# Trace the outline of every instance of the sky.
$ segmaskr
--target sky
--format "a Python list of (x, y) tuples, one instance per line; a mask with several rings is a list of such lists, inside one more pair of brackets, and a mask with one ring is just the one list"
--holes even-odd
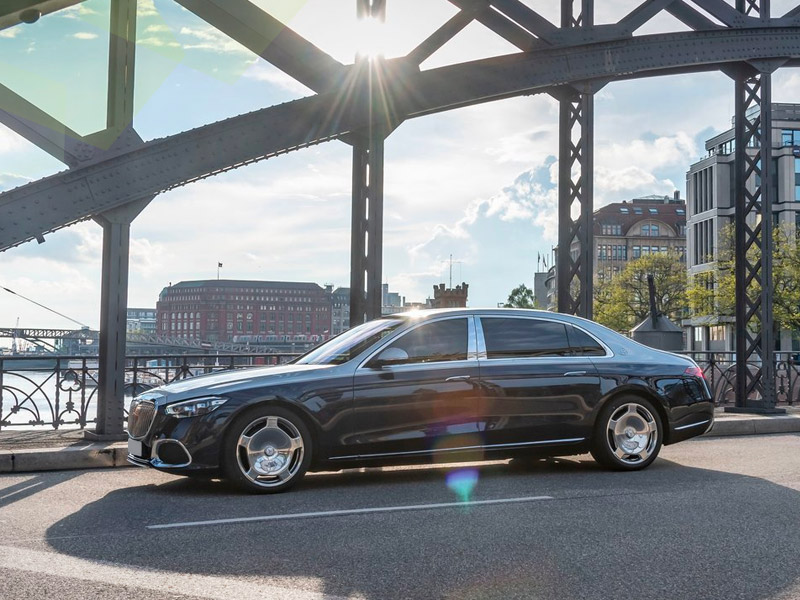
[[(391, 134), (385, 145), (384, 282), (412, 302), (431, 296), (433, 284), (448, 282), (452, 254), (453, 283), (470, 283), (469, 306), (496, 306), (521, 282), (531, 287), (539, 256), (549, 256), (557, 237), (558, 104), (547, 95), (536, 95), (489, 103), (407, 121)], [(161, 288), (177, 281), (215, 278), (221, 261), (221, 278), (304, 281), (349, 286), (351, 148), (336, 140), (235, 170), (157, 196), (131, 226), (130, 307), (154, 307)], [(147, 140), (176, 133), (211, 122), (313, 93), (170, 0), (139, 0), (134, 128)], [(685, 196), (685, 173), (705, 152), (703, 141), (731, 126), (733, 82), (718, 72), (610, 83), (595, 98), (595, 207), (650, 194)], [(101, 129), (105, 122), (109, 10), (107, 0), (92, 0), (41, 18), (38, 22), (0, 31), (0, 82), (84, 135)], [(0, 326), (71, 328), (76, 322), (97, 328), (99, 321), (102, 230), (90, 220), (48, 235), (44, 244), (28, 243), (0, 254), (0, 285), (60, 312), (71, 321), (0, 290)], [(355, 19), (355, 0), (258, 0), (254, 1), (341, 62), (351, 64), (366, 35)], [(446, 0), (388, 0), (386, 23), (378, 36), (385, 57), (404, 56), (457, 10)], [(62, 164), (0, 124), (0, 192), (64, 169)], [(517, 52), (508, 43), (478, 24), (472, 24), (423, 64), (422, 69)], [(773, 101), (800, 102), (800, 69), (782, 69), (773, 76)], [(639, 3), (633, 0), (598, 1), (596, 23), (613, 23)], [(682, 31), (686, 28), (668, 16), (653, 20), (635, 34)], [(555, 21), (558, 3), (551, 0), (525, 0), (529, 6)], [(780, 15), (795, 2), (773, 0), (773, 14)]]

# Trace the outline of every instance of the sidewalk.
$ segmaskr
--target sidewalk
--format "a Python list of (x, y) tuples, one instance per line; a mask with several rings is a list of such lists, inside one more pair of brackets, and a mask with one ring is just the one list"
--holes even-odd
[[(82, 430), (46, 431), (23, 431), (5, 430), (0, 432), (0, 473), (131, 466), (126, 462), (127, 442), (89, 442), (83, 439)], [(787, 415), (769, 416), (725, 413), (722, 409), (716, 409), (714, 429), (705, 436), (710, 437), (786, 433), (800, 433), (800, 406), (786, 407)]]

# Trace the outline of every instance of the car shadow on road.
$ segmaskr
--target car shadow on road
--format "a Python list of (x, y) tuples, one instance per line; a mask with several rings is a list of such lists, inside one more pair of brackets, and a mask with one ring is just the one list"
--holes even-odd
[(551, 495), (553, 500), (430, 510), (406, 511), (152, 530), (147, 525), (357, 508), (445, 502), (455, 497), (446, 484), (451, 468), (371, 469), (315, 474), (289, 493), (272, 496), (241, 495), (221, 483), (178, 479), (162, 484), (116, 490), (49, 528), (47, 542), (59, 553), (141, 569), (233, 577), (263, 578), (266, 583), (290, 588), (292, 578), (317, 581), (321, 593), (340, 597), (389, 598), (608, 598), (625, 596), (664, 598), (772, 598), (800, 588), (800, 573), (795, 560), (800, 541), (800, 492), (760, 478), (696, 468), (661, 459), (644, 472), (616, 473), (600, 470), (592, 461), (579, 459), (550, 460), (522, 466), (503, 463), (471, 466), (479, 476), (478, 499)]

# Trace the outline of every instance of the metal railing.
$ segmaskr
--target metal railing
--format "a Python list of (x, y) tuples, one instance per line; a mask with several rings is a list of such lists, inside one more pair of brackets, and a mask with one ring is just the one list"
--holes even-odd
[[(735, 352), (719, 351), (687, 351), (682, 353), (696, 361), (704, 372), (716, 405), (721, 406), (733, 406), (735, 402), (736, 378), (736, 369)], [(795, 352), (776, 351), (774, 354), (776, 366), (776, 387), (778, 404), (791, 405), (800, 404), (800, 354)], [(748, 368), (753, 372), (760, 368), (760, 361), (756, 360), (748, 363)], [(760, 400), (760, 395), (755, 391), (752, 400)]]
[[(83, 428), (95, 422), (97, 409), (98, 357), (76, 356), (53, 356), (32, 358), (0, 357), (0, 428)], [(125, 412), (132, 397), (154, 387), (199, 375), (253, 366), (285, 364), (298, 354), (241, 354), (219, 355), (197, 354), (193, 355), (161, 355), (127, 358), (125, 370)]]
[[(16, 358), (0, 357), (0, 428), (83, 428), (96, 421), (98, 357), (73, 356), (35, 358)], [(202, 355), (160, 355), (144, 357), (129, 357), (126, 362), (125, 375), (125, 411), (132, 397), (154, 387), (203, 374), (252, 366), (283, 364), (294, 358), (297, 354), (246, 354)], [(683, 353), (694, 359), (705, 372), (716, 406), (734, 405), (736, 381), (735, 354), (731, 352), (705, 352), (692, 351)], [(800, 356), (796, 353), (776, 352), (776, 386), (779, 404), (800, 405)], [(749, 368), (757, 369), (759, 364), (754, 361)]]

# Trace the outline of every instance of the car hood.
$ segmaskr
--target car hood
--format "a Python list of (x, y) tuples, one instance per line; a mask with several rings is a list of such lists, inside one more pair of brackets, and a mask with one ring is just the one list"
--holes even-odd
[(203, 375), (178, 381), (146, 392), (142, 396), (162, 402), (193, 398), (203, 394), (220, 395), (242, 389), (287, 383), (313, 376), (316, 372), (333, 368), (333, 365), (291, 365), (245, 368)]

